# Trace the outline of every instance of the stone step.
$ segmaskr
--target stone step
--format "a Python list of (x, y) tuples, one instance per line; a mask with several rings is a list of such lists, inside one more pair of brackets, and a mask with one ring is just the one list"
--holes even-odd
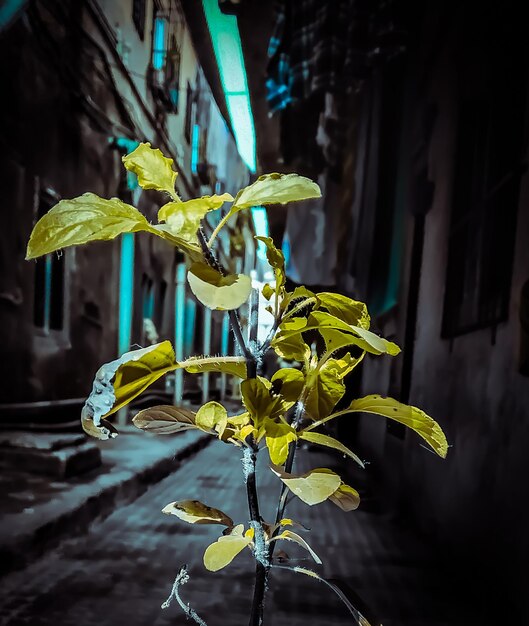
[(101, 453), (98, 446), (83, 435), (12, 432), (0, 435), (0, 465), (4, 470), (11, 469), (49, 476), (59, 480), (85, 473), (101, 465)]

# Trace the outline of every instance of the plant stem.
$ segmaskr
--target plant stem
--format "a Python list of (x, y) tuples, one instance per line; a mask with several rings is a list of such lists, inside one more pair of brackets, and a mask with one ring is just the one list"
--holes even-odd
[(250, 617), (249, 626), (259, 626), (263, 623), (264, 601), (269, 566), (268, 551), (262, 526), (259, 505), (256, 483), (256, 470), (257, 448), (254, 443), (253, 447), (246, 448), (244, 452), (246, 461), (245, 472), (248, 503), (249, 511), (251, 520), (251, 524), (254, 530), (254, 542), (255, 546), (254, 553), (256, 561), (256, 571), (253, 597)]
[[(244, 450), (245, 457), (244, 470), (251, 525), (254, 530), (254, 553), (256, 561), (256, 572), (249, 626), (261, 626), (263, 622), (264, 600), (270, 561), (259, 509), (259, 505), (256, 482), (256, 461), (258, 449), (256, 442), (252, 440)], [(255, 346), (255, 353), (249, 348), (244, 340), (238, 316), (234, 310), (229, 310), (230, 323), (240, 348), (246, 359), (247, 373), (247, 378), (255, 378), (257, 374), (257, 350)], [(226, 272), (217, 260), (210, 247), (218, 232), (227, 219), (227, 215), (219, 224), (213, 233), (208, 244), (201, 228), (197, 234), (207, 263), (225, 276)], [(250, 316), (251, 323), (250, 338), (256, 340), (258, 319), (258, 301), (253, 293), (255, 302), (255, 314)], [(253, 341), (254, 347), (257, 341)]]
[[(288, 492), (287, 487), (284, 483), (282, 483), (275, 520), (275, 525), (278, 525), (281, 519), (283, 519), (286, 506)], [(292, 425), (296, 430), (303, 417), (305, 409), (305, 394), (303, 390), (296, 406), (296, 410), (292, 421)], [(284, 469), (286, 473), (291, 473), (295, 457), (296, 449), (296, 443), (295, 441), (289, 444), (289, 449), (287, 459), (285, 463)], [(271, 562), (274, 550), (277, 542), (273, 542), (270, 546), (270, 552), (269, 557)], [(279, 531), (279, 526), (274, 533), (274, 537)]]
[(211, 247), (215, 239), (222, 228), (226, 223), (231, 216), (229, 212), (220, 220), (220, 221), (212, 233), (211, 237), (207, 243), (208, 248), (212, 248)]
[[(255, 358), (250, 351), (249, 351), (243, 338), (242, 331), (239, 319), (235, 310), (229, 310), (228, 314), (231, 326), (235, 335), (236, 340), (243, 354), (248, 361), (253, 359), (255, 362)], [(208, 246), (205, 235), (202, 229), (197, 230), (197, 236), (203, 252), (206, 262), (213, 268), (223, 275), (227, 273)], [(249, 373), (247, 377), (251, 377)]]

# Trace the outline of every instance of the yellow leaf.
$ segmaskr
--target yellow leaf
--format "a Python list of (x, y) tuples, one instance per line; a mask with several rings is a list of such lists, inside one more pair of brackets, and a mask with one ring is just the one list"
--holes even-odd
[(198, 243), (189, 242), (168, 232), (166, 225), (152, 226), (138, 210), (116, 198), (105, 199), (91, 193), (86, 193), (79, 197), (68, 200), (62, 200), (37, 222), (32, 232), (28, 245), (26, 259), (32, 259), (74, 245), (79, 245), (94, 241), (112, 240), (122, 233), (147, 232), (162, 238), (172, 245), (180, 247), (193, 258), (198, 258), (201, 253)]
[(262, 293), (266, 300), (270, 300), (272, 296), (273, 296), (275, 292), (273, 288), (269, 285), (271, 284), (266, 283), (263, 287), (262, 289)]
[(306, 503), (310, 505), (314, 505), (322, 502), (329, 498), (339, 487), (342, 481), (338, 475), (326, 468), (318, 468), (310, 471), (302, 475), (289, 474), (285, 472), (278, 466), (271, 467), (271, 469), (293, 493)]
[(196, 428), (195, 419), (195, 413), (185, 408), (168, 405), (161, 405), (145, 409), (137, 413), (133, 420), (133, 424), (139, 429), (156, 434), (170, 434)]
[(323, 311), (314, 311), (309, 318), (306, 329), (318, 329), (324, 338), (326, 337), (326, 331), (339, 331), (348, 334), (352, 334), (356, 336), (342, 345), (356, 345), (365, 350), (376, 355), (384, 354), (388, 354), (392, 356), (399, 354), (400, 348), (395, 344), (383, 338), (360, 326), (351, 325), (341, 319)]
[(315, 562), (319, 564), (323, 563), (319, 557), (305, 540), (297, 534), (289, 530), (285, 530), (270, 540), (270, 544), (273, 541), (282, 539), (294, 542), (306, 549), (311, 555)]
[(217, 541), (209, 546), (205, 551), (203, 559), (205, 567), (210, 571), (218, 571), (226, 566), (246, 547), (250, 545), (252, 541), (252, 537), (242, 535), (242, 530), (239, 532), (241, 525), (234, 529), (230, 535), (221, 536)]
[(210, 401), (202, 406), (197, 412), (195, 419), (197, 427), (207, 432), (216, 431), (221, 438), (227, 425), (228, 418), (226, 409), (220, 404), (214, 401)]
[(360, 503), (360, 497), (358, 492), (353, 488), (343, 483), (328, 499), (344, 511), (347, 512), (357, 509)]
[(366, 329), (356, 326), (351, 326), (352, 329), (365, 343), (369, 347), (363, 346), (366, 351), (374, 353), (385, 354), (392, 356), (398, 355), (401, 351), (398, 345), (379, 336)]
[(263, 242), (267, 249), (267, 260), (274, 271), (275, 281), (275, 292), (278, 298), (284, 290), (284, 286), (286, 281), (285, 266), (285, 261), (283, 253), (275, 245), (271, 237), (255, 236), (256, 239)]
[(243, 426), (237, 434), (237, 438), (244, 442), (250, 435), (254, 435), (255, 436), (257, 431), (256, 430), (253, 425), (249, 424), (244, 426)]
[(362, 302), (353, 300), (340, 294), (329, 292), (324, 292), (316, 294), (321, 307), (325, 309), (332, 315), (342, 320), (348, 324), (359, 326), (365, 329), (369, 329), (370, 323), (370, 317), (366, 305)]
[(248, 424), (250, 419), (249, 412), (245, 412), (241, 414), (236, 416), (232, 416), (228, 417), (228, 422), (230, 425), (237, 426), (244, 426)]
[(150, 143), (140, 143), (136, 149), (127, 155), (122, 157), (125, 168), (137, 175), (139, 185), (144, 189), (154, 189), (175, 195), (175, 183), (177, 174), (173, 169), (173, 159), (165, 157), (159, 149), (152, 149)]
[[(149, 386), (164, 375), (179, 368), (203, 368), (203, 371), (223, 371), (224, 367), (233, 368), (235, 361), (225, 362), (224, 357), (197, 357), (181, 362), (176, 362), (174, 351), (169, 340), (158, 344), (126, 353), (116, 360), (103, 365), (96, 374), (92, 391), (83, 408), (81, 418), (83, 428), (89, 435), (104, 439), (115, 436), (115, 432), (110, 432), (107, 425), (101, 423), (101, 419), (115, 412), (139, 395)], [(181, 428), (174, 425), (175, 429)]]
[(264, 418), (268, 417), (276, 419), (283, 415), (293, 403), (284, 401), (280, 396), (273, 396), (271, 393), (272, 387), (270, 381), (262, 377), (244, 380), (241, 384), (241, 392), (243, 404), (251, 415), (254, 425), (258, 430)]
[(317, 302), (317, 299), (314, 293), (302, 286), (295, 288), (293, 292), (289, 292), (285, 293), (284, 297), (281, 303), (281, 310), (285, 311), (287, 308), (289, 313), (295, 306), (302, 305), (303, 301), (309, 301), (313, 303), (314, 306)]
[(242, 356), (228, 356), (224, 357), (192, 357), (186, 360), (187, 365), (184, 369), (190, 373), (217, 372), (228, 374), (242, 379), (246, 378), (246, 359)]
[(251, 278), (243, 274), (238, 274), (223, 276), (218, 272), (204, 263), (195, 262), (191, 266), (188, 273), (188, 280), (191, 290), (200, 302), (209, 308), (216, 310), (231, 310), (240, 307), (248, 298), (252, 289)]
[(230, 194), (226, 193), (221, 195), (206, 196), (182, 202), (170, 202), (161, 207), (158, 213), (158, 221), (167, 223), (169, 229), (173, 234), (193, 243), (197, 242), (197, 232), (201, 225), (202, 220), (208, 212), (220, 208), (225, 201), (232, 201), (233, 197)]
[(270, 204), (284, 204), (289, 202), (321, 197), (321, 192), (319, 186), (308, 178), (294, 174), (286, 174), (272, 173), (261, 176), (252, 184), (240, 191), (237, 195), (230, 213), (234, 213), (245, 208)]
[(231, 528), (234, 525), (232, 519), (219, 509), (212, 508), (197, 500), (185, 500), (172, 502), (162, 509), (162, 513), (174, 515), (180, 519), (191, 524), (220, 524)]
[(297, 436), (295, 430), (287, 424), (281, 422), (277, 423), (269, 418), (265, 418), (264, 425), (265, 429), (266, 443), (272, 463), (276, 465), (283, 465), (287, 459), (290, 443), (297, 440)]
[(26, 259), (32, 259), (61, 249), (69, 246), (78, 245), (93, 241), (106, 240), (111, 240), (123, 233), (135, 232), (150, 229), (150, 225), (146, 219), (138, 210), (116, 198), (104, 199), (92, 193), (86, 193), (81, 196), (70, 200), (62, 200), (38, 221), (31, 234), (27, 249)]
[(272, 388), (275, 394), (279, 394), (287, 401), (295, 403), (298, 399), (304, 386), (305, 380), (304, 374), (300, 370), (293, 368), (282, 368), (275, 373), (271, 378)]
[(426, 441), (439, 456), (446, 459), (448, 448), (448, 444), (445, 436), (439, 424), (419, 408), (401, 403), (391, 398), (385, 398), (379, 395), (371, 395), (353, 401), (347, 411), (372, 413), (384, 416), (394, 420), (404, 425), (413, 430)]
[(176, 363), (173, 349), (169, 341), (126, 353), (119, 358), (102, 366), (96, 374), (92, 390), (83, 407), (80, 420), (86, 433), (104, 440), (113, 437), (116, 433), (109, 432), (107, 427), (101, 424), (101, 419), (113, 413), (136, 397), (151, 384), (166, 373), (180, 367)]
[(329, 358), (316, 373), (310, 373), (307, 377), (307, 385), (309, 389), (305, 406), (307, 414), (313, 419), (320, 419), (329, 415), (333, 408), (342, 397), (345, 392), (345, 385), (341, 382), (345, 375), (351, 371), (355, 364), (351, 356), (347, 354), (341, 359)]
[(274, 350), (280, 357), (292, 360), (303, 361), (310, 356), (310, 349), (304, 341), (301, 334), (306, 327), (308, 321), (304, 318), (292, 317), (281, 323), (271, 345)]
[(332, 437), (319, 433), (308, 431), (308, 432), (299, 432), (299, 438), (315, 444), (332, 448), (348, 456), (356, 461), (361, 467), (365, 467), (363, 463), (359, 457), (347, 447), (339, 441)]

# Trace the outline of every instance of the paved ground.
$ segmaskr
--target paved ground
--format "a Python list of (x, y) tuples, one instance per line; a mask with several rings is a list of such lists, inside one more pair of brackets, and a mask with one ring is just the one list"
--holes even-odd
[[(92, 526), (89, 532), (69, 539), (24, 570), (12, 574), (1, 581), (0, 622), (3, 626), (30, 624), (34, 626), (159, 626), (189, 623), (175, 604), (163, 612), (159, 607), (167, 596), (176, 572), (183, 563), (190, 564), (191, 580), (182, 590), (182, 595), (210, 625), (246, 626), (252, 588), (253, 566), (250, 555), (239, 555), (229, 568), (217, 573), (206, 572), (201, 561), (204, 548), (219, 535), (218, 526), (191, 526), (160, 513), (162, 506), (175, 499), (198, 498), (221, 509), (242, 523), (247, 517), (239, 457), (235, 449), (215, 441), (183, 464), (176, 472), (152, 487), (133, 503), (119, 508), (107, 519)], [(345, 514), (329, 503), (310, 508), (298, 501), (293, 501), (288, 513), (312, 529), (305, 536), (325, 563), (323, 571), (327, 576), (344, 577), (377, 613), (385, 626), (483, 626), (487, 624), (472, 607), (465, 609), (445, 574), (421, 542), (392, 527), (368, 505), (365, 510)], [(269, 626), (344, 626), (352, 623), (333, 594), (316, 581), (288, 572), (277, 572), (271, 577), (265, 624)], [(310, 451), (300, 451), (298, 469), (332, 465), (337, 458)], [(279, 486), (263, 460), (261, 487), (263, 501), (276, 494)], [(291, 544), (285, 547), (291, 558), (305, 557), (304, 551)], [(264, 517), (272, 517), (273, 506), (263, 506)]]
[(24, 566), (74, 532), (85, 532), (95, 518), (107, 516), (114, 506), (129, 503), (145, 492), (148, 486), (158, 482), (177, 468), (182, 460), (197, 450), (208, 437), (195, 431), (188, 431), (171, 438), (155, 437), (143, 433), (132, 426), (121, 427), (119, 437), (110, 441), (100, 442), (92, 440), (102, 448), (102, 465), (90, 472), (59, 480), (41, 473), (28, 471), (23, 459), (17, 463), (1, 467), (0, 475), (0, 576), (16, 567)]

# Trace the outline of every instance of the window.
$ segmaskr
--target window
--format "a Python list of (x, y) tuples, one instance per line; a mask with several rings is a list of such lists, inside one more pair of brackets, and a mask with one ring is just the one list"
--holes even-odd
[(140, 38), (143, 42), (145, 31), (146, 3), (146, 0), (133, 0), (132, 13), (132, 18), (137, 31)]
[(495, 33), (495, 37), (489, 33), (482, 46), (474, 46), (479, 54), (468, 53), (463, 60), (461, 72), (457, 147), (443, 317), (442, 336), (448, 338), (480, 328), (493, 326), (507, 318), (508, 312), (519, 187), (521, 168), (521, 143), (524, 132), (525, 87), (522, 55), (516, 55), (507, 40)]
[(180, 85), (180, 76), (181, 54), (177, 34), (181, 29), (180, 17), (170, 22), (168, 16), (158, 8), (155, 8), (152, 37), (152, 54), (149, 72), (149, 83), (154, 96), (163, 106), (167, 112), (174, 113), (178, 112)]
[[(62, 330), (64, 326), (65, 294), (65, 262), (63, 253), (55, 253), (36, 260), (34, 284), (34, 305), (33, 309), (34, 325), (47, 333), (51, 330)], [(39, 203), (37, 209), (37, 219), (39, 219), (50, 210), (57, 200), (55, 194), (48, 190), (42, 190), (39, 195)]]
[(178, 48), (176, 37), (172, 35), (167, 60), (165, 81), (166, 80), (167, 95), (172, 112), (176, 113), (178, 110), (180, 83), (180, 68), (181, 56), (179, 46)]
[(154, 20), (152, 56), (152, 66), (155, 71), (164, 73), (163, 72), (165, 65), (167, 51), (167, 47), (166, 43), (167, 39), (167, 17), (161, 13), (156, 12)]

